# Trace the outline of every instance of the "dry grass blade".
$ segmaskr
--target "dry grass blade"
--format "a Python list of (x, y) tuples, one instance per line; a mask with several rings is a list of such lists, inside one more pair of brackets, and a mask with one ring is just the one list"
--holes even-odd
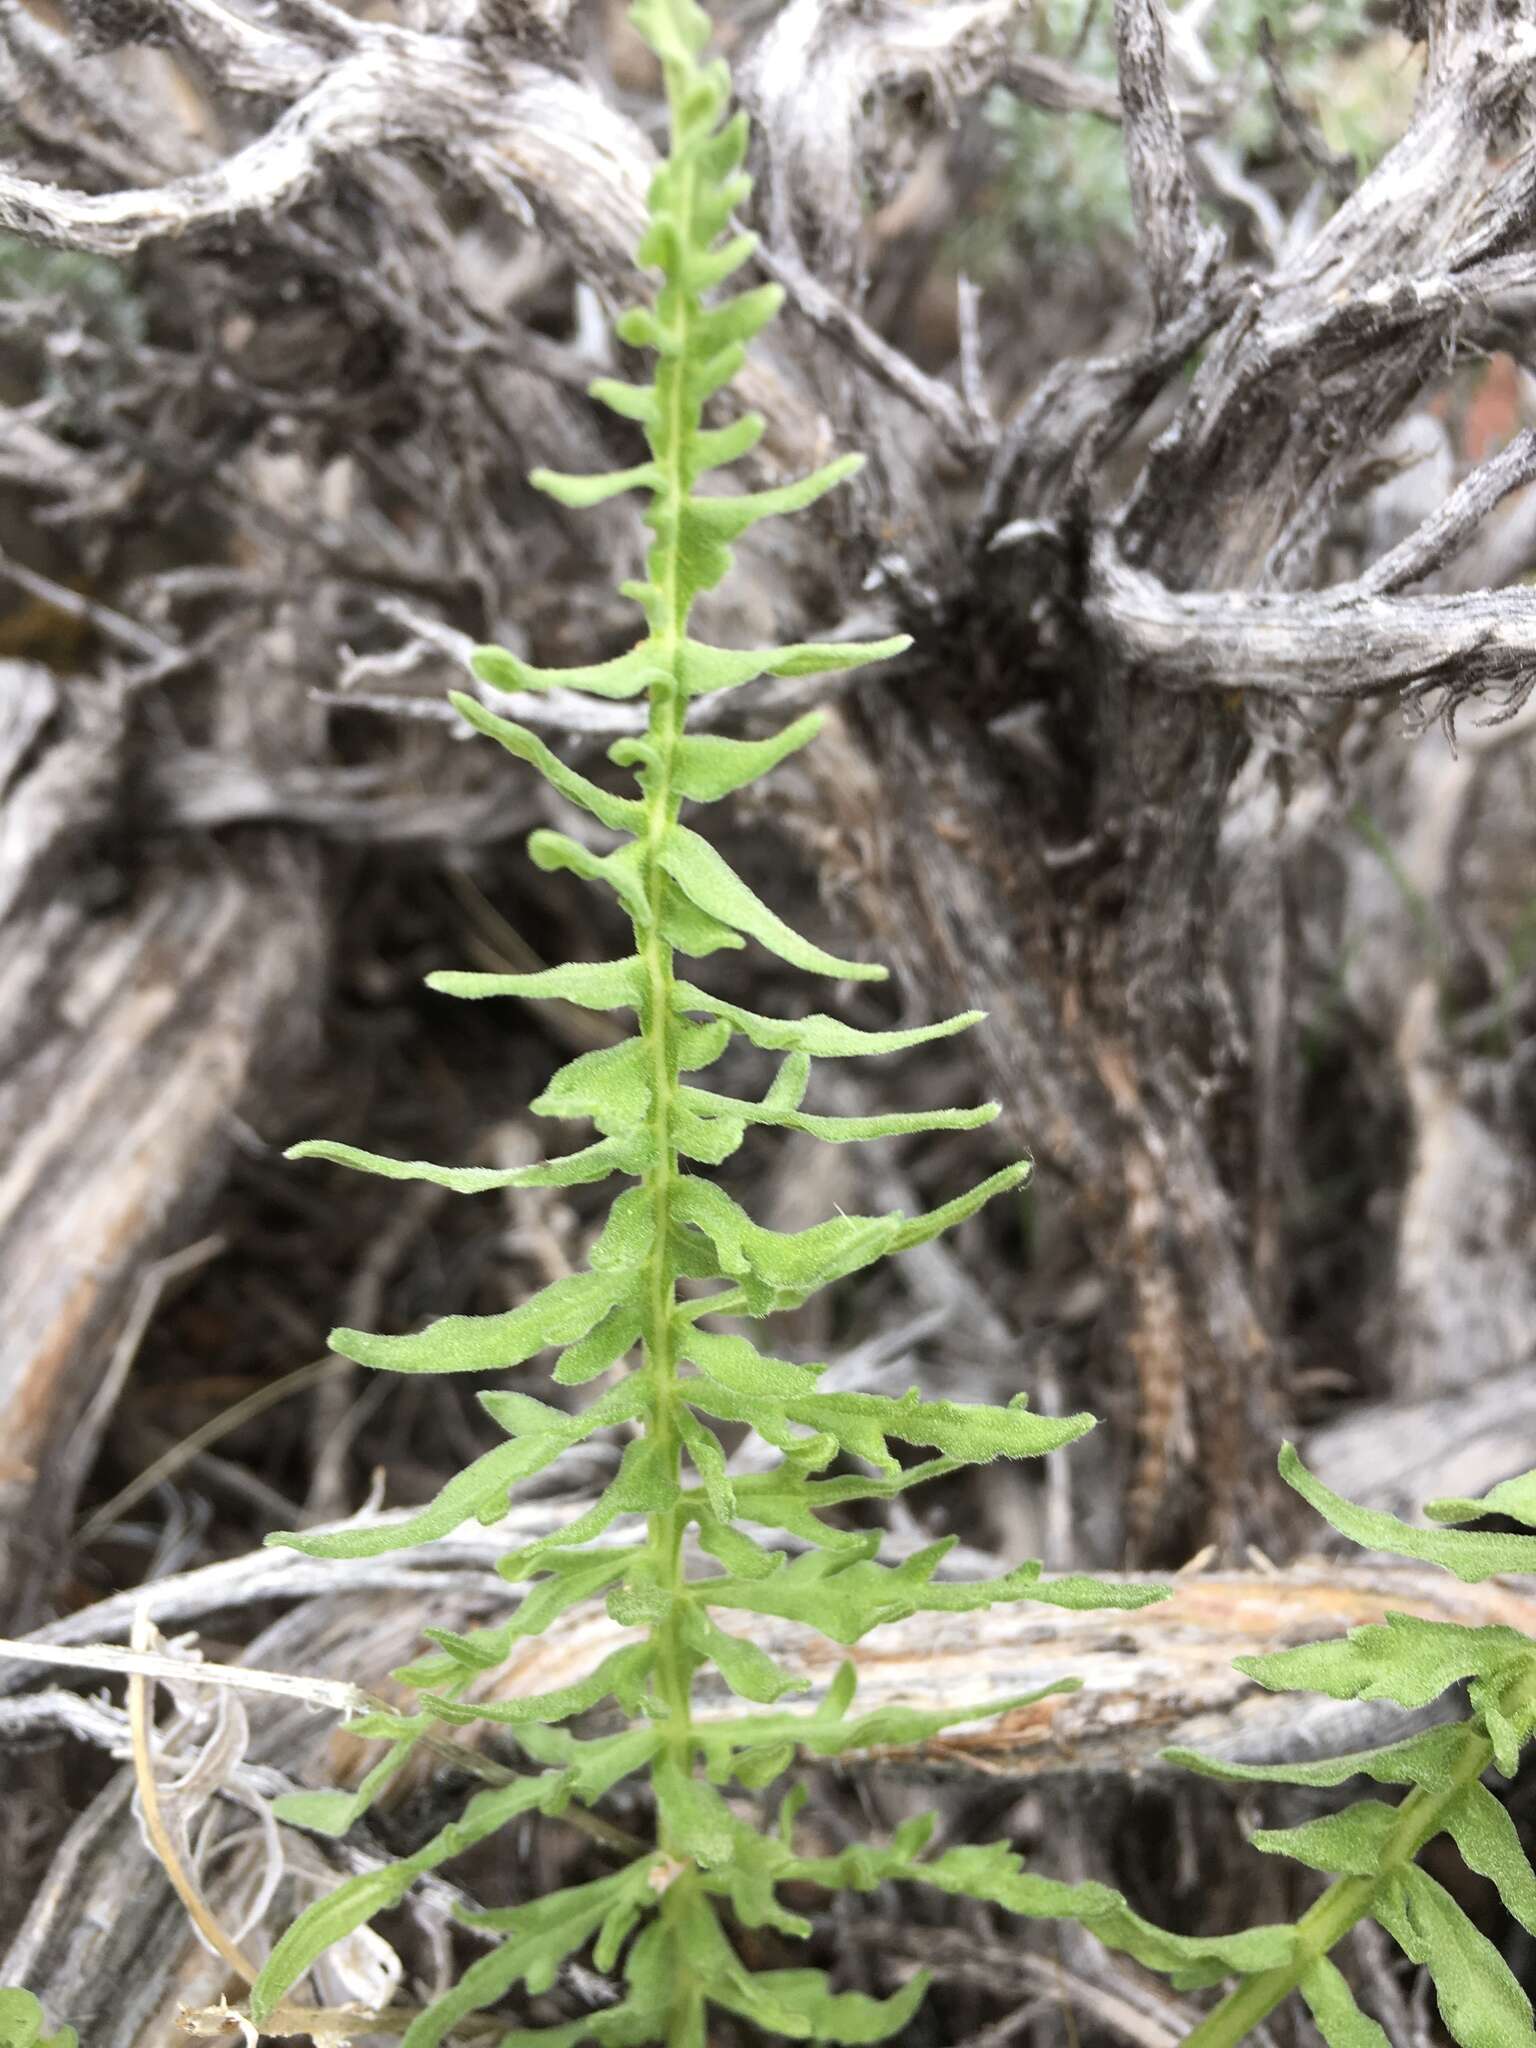
[(94, 1510), (80, 1528), (78, 1540), (85, 1544), (100, 1536), (133, 1507), (220, 1439), (289, 1397), (321, 1381), (346, 1373), (347, 1362), (327, 1355), (261, 1387), (213, 1417), (163, 1452), (107, 1501)]

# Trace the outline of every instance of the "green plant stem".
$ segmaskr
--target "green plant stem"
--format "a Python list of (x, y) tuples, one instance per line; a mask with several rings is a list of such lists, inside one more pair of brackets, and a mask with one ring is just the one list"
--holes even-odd
[[(681, 1445), (675, 1416), (679, 1399), (675, 1331), (677, 1296), (671, 1261), (671, 1194), (679, 1171), (672, 1126), (678, 1076), (676, 1026), (671, 1004), (673, 950), (660, 933), (665, 877), (658, 858), (660, 842), (679, 808), (670, 791), (672, 751), (681, 726), (682, 693), (674, 642), (671, 652), (672, 688), (653, 687), (649, 728), (659, 756), (649, 791), (646, 882), (651, 921), (643, 946), (648, 996), (643, 1032), (651, 1051), (655, 1159), (650, 1176), (655, 1236), (651, 1257), (649, 1319), (644, 1348), (654, 1401), (652, 1427), (663, 1446), (670, 1478), (680, 1477)], [(661, 1563), (660, 1588), (666, 1612), (651, 1628), (656, 1691), (663, 1712), (668, 1749), (677, 1768), (686, 1774), (693, 1767), (692, 1667), (681, 1633), (686, 1587), (683, 1553), (686, 1510), (681, 1503), (649, 1517), (650, 1545)], [(683, 2044), (697, 2038), (703, 1993), (692, 1973), (681, 1970), (667, 2029), (669, 2044)], [(677, 1853), (661, 1821), (657, 1844), (667, 1854)], [(686, 1887), (691, 1873), (684, 1871), (675, 1884)]]
[[(662, 1446), (669, 1476), (676, 1481), (680, 1473), (681, 1447), (676, 1418), (678, 1382), (674, 1323), (677, 1301), (671, 1249), (671, 1195), (679, 1172), (672, 1127), (678, 1077), (676, 1027), (671, 1005), (673, 951), (660, 932), (665, 877), (657, 853), (678, 807), (670, 792), (671, 757), (680, 724), (680, 684), (669, 690), (657, 686), (651, 701), (650, 732), (659, 753), (648, 801), (646, 884), (652, 919), (643, 942), (647, 989), (644, 1035), (651, 1054), (655, 1159), (648, 1179), (654, 1213), (654, 1242), (650, 1256), (649, 1309), (645, 1348), (654, 1404), (652, 1427)], [(681, 1637), (682, 1603), (686, 1593), (681, 1549), (687, 1509), (680, 1504), (650, 1517), (650, 1542), (661, 1563), (666, 1614), (652, 1627), (657, 1689), (666, 1713), (669, 1743), (683, 1768), (691, 1762), (691, 1675)]]
[(1493, 1761), (1493, 1746), (1477, 1721), (1468, 1726), (1461, 1754), (1447, 1784), (1433, 1792), (1418, 1786), (1402, 1802), (1395, 1827), (1387, 1841), (1379, 1870), (1368, 1875), (1336, 1878), (1297, 1923), (1292, 1962), (1248, 1979), (1230, 1994), (1184, 2039), (1183, 2048), (1234, 2048), (1292, 1992), (1317, 1960), (1326, 1956), (1368, 1912), (1383, 1886), (1414, 1861), (1422, 1847), (1439, 1831), (1448, 1808)]
[[(673, 1128), (678, 1086), (678, 1024), (672, 1007), (673, 949), (662, 933), (666, 880), (660, 854), (682, 806), (673, 792), (674, 754), (687, 716), (681, 663), (689, 609), (680, 571), (681, 509), (690, 487), (685, 455), (696, 423), (686, 417), (683, 370), (688, 348), (688, 293), (679, 291), (678, 352), (657, 362), (661, 486), (653, 502), (654, 543), (648, 566), (661, 603), (652, 621), (659, 661), (669, 680), (650, 686), (648, 730), (655, 756), (647, 779), (644, 872), (650, 921), (642, 942), (647, 998), (642, 1031), (650, 1050), (654, 1159), (650, 1174), (654, 1219), (646, 1357), (654, 1401), (652, 1426), (663, 1446), (669, 1478), (680, 1480), (681, 1454), (675, 1320), (678, 1306), (672, 1247), (671, 1197), (680, 1172)], [(655, 1684), (672, 1764), (685, 1775), (693, 1769), (692, 1689), (693, 1663), (681, 1636), (687, 1585), (682, 1550), (688, 1510), (680, 1503), (650, 1517), (650, 1543), (661, 1564), (662, 1618), (652, 1626)], [(682, 2048), (702, 2035), (703, 1986), (681, 1964), (684, 1943), (678, 1941), (678, 1981), (666, 2025), (669, 2048)], [(680, 1871), (663, 1906), (663, 1917), (676, 1920), (693, 1879), (691, 1868)], [(657, 1845), (668, 1855), (679, 1853), (660, 1818)]]

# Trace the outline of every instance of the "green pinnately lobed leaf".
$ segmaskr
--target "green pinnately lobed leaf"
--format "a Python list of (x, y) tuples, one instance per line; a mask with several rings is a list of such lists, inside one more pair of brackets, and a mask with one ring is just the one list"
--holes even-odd
[[(1330, 2043), (1381, 2048), (1328, 1951), (1367, 1909), (1433, 1975), (1445, 2025), (1468, 2048), (1529, 2039), (1529, 2009), (1496, 1953), (1413, 1860), (1431, 1835), (1445, 1835), (1527, 1928), (1536, 1924), (1536, 1879), (1481, 1770), (1512, 1767), (1536, 1717), (1536, 1657), (1519, 1632), (1392, 1614), (1346, 1638), (1250, 1661), (1257, 1683), (1420, 1707), (1466, 1685), (1472, 1719), (1371, 1751), (1289, 1767), (1197, 1765), (1215, 1776), (1331, 1787), (1356, 1774), (1407, 1792), (1399, 1807), (1371, 1798), (1256, 1841), (1337, 1876), (1300, 1925), (1182, 1936), (1155, 1927), (1109, 1887), (1036, 1875), (1006, 1846), (933, 1848), (930, 1819), (829, 1856), (797, 1853), (798, 1784), (768, 1833), (746, 1820), (752, 1799), (810, 1760), (923, 1744), (959, 1725), (1018, 1707), (1053, 1714), (1071, 1679), (990, 1704), (894, 1703), (856, 1714), (851, 1664), (809, 1705), (795, 1630), (852, 1646), (885, 1624), (1024, 1601), (1135, 1613), (1166, 1589), (1045, 1573), (1031, 1560), (989, 1578), (956, 1577), (953, 1538), (883, 1559), (878, 1516), (889, 1503), (974, 1465), (1065, 1450), (1093, 1418), (848, 1389), (822, 1364), (779, 1355), (723, 1319), (757, 1321), (956, 1227), (1026, 1185), (1029, 1163), (1008, 1164), (922, 1215), (830, 1213), (792, 1232), (767, 1228), (716, 1171), (765, 1130), (838, 1145), (984, 1127), (996, 1105), (849, 1114), (817, 1095), (816, 1061), (902, 1053), (966, 1030), (979, 1015), (886, 1029), (833, 1015), (766, 1016), (684, 977), (679, 963), (753, 947), (823, 980), (877, 984), (886, 971), (791, 928), (684, 815), (727, 798), (815, 739), (819, 712), (758, 739), (688, 730), (697, 702), (769, 678), (848, 670), (901, 655), (906, 636), (741, 649), (696, 638), (693, 605), (728, 572), (735, 543), (758, 522), (799, 512), (857, 475), (854, 454), (798, 478), (729, 473), (763, 444), (764, 422), (725, 395), (751, 343), (780, 307), (777, 285), (733, 285), (756, 245), (732, 220), (748, 196), (747, 131), (694, 0), (637, 0), (631, 17), (662, 63), (671, 147), (652, 181), (639, 260), (654, 289), (616, 323), (620, 340), (650, 355), (649, 381), (597, 380), (591, 395), (616, 418), (614, 468), (591, 476), (533, 473), (563, 514), (634, 496), (648, 537), (642, 573), (621, 588), (639, 609), (633, 645), (563, 670), (482, 646), (453, 705), (470, 726), (572, 808), (570, 832), (542, 827), (528, 841), (535, 864), (605, 890), (633, 933), (621, 957), (508, 973), (442, 970), (429, 983), (447, 999), (552, 1002), (615, 1017), (614, 1038), (565, 1062), (532, 1102), (536, 1115), (589, 1127), (571, 1149), (516, 1168), (395, 1159), (328, 1139), (289, 1155), (469, 1195), (625, 1179), (578, 1267), (493, 1313), (450, 1313), (411, 1331), (336, 1330), (332, 1347), (363, 1367), (407, 1375), (499, 1373), (553, 1352), (551, 1400), (501, 1385), (477, 1396), (496, 1437), (432, 1498), (389, 1515), (269, 1539), (317, 1558), (371, 1558), (502, 1520), (512, 1490), (596, 1436), (605, 1479), (560, 1525), (500, 1559), (508, 1607), (473, 1630), (427, 1629), (427, 1648), (392, 1676), (413, 1700), (358, 1721), (358, 1735), (384, 1745), (354, 1790), (312, 1789), (281, 1802), (285, 1822), (331, 1835), (350, 1827), (450, 1730), (487, 1723), (520, 1758), (413, 1854), (362, 1872), (308, 1905), (273, 1947), (249, 1999), (259, 2028), (332, 1945), (400, 1904), (412, 1884), (507, 1829), (597, 1804), (632, 1775), (647, 1777), (655, 1832), (612, 1869), (612, 1826), (587, 1821), (604, 1846), (589, 1880), (514, 1907), (467, 1914), (485, 1947), (431, 2004), (386, 2016), (404, 2048), (439, 2048), (478, 2014), (503, 2048), (707, 2047), (713, 2011), (785, 2039), (863, 2044), (901, 2036), (925, 1997), (922, 1974), (876, 1998), (793, 1964), (808, 1891), (915, 1884), (1031, 1919), (1068, 1919), (1186, 1990), (1240, 1980), (1195, 2036), (1199, 2048), (1223, 2048), (1295, 1990)], [(1478, 1579), (1536, 1565), (1536, 1537), (1417, 1527), (1357, 1508), (1322, 1487), (1286, 1448), (1286, 1476), (1345, 1536)], [(515, 716), (518, 696), (563, 691), (643, 706), (644, 726), (578, 768)], [(617, 2002), (539, 2027), (529, 2001), (572, 2013), (568, 1964), (580, 1954), (615, 1981)], [(1503, 1512), (1528, 1521), (1529, 1495), (1515, 1481), (1483, 1502), (1440, 1503), (1446, 1522)], [(700, 1677), (746, 1705), (730, 1715), (695, 1715)], [(752, 1073), (718, 1087), (706, 1077), (733, 1045)], [(554, 1631), (561, 1655), (533, 1662), (529, 1642)]]
[[(1239, 1669), (1268, 1690), (1317, 1692), (1342, 1700), (1385, 1700), (1418, 1711), (1464, 1684), (1470, 1714), (1370, 1750), (1272, 1765), (1236, 1763), (1171, 1749), (1166, 1759), (1222, 1779), (1331, 1789), (1358, 1775), (1407, 1792), (1397, 1805), (1369, 1798), (1293, 1827), (1256, 1831), (1253, 1845), (1331, 1875), (1334, 1881), (1298, 1922), (1294, 1954), (1279, 1967), (1251, 1972), (1189, 2037), (1190, 2048), (1224, 2048), (1241, 2040), (1293, 1991), (1299, 1992), (1330, 2048), (1382, 2048), (1386, 2034), (1361, 2008), (1328, 1954), (1366, 1914), (1374, 1918), (1412, 1963), (1428, 1969), (1445, 2029), (1464, 2048), (1510, 2048), (1536, 2040), (1529, 2001), (1500, 1953), (1416, 1858), (1436, 1836), (1447, 1836), (1468, 1868), (1491, 1881), (1510, 1915), (1528, 1930), (1536, 1920), (1536, 1875), (1508, 1811), (1481, 1781), (1490, 1764), (1513, 1776), (1523, 1745), (1536, 1730), (1536, 1639), (1499, 1621), (1473, 1625), (1390, 1611), (1346, 1636), (1237, 1660)], [(1364, 1546), (1434, 1563), (1465, 1582), (1536, 1566), (1536, 1539), (1419, 1527), (1346, 1501), (1316, 1479), (1287, 1444), (1279, 1465), (1288, 1482), (1339, 1531)], [(1436, 1502), (1439, 1520), (1461, 1521), (1530, 1504), (1518, 1480), (1503, 1500)]]
[(1465, 1742), (1460, 1724), (1449, 1724), (1374, 1750), (1344, 1754), (1336, 1757), (1269, 1765), (1227, 1761), (1178, 1747), (1163, 1751), (1164, 1760), (1215, 1778), (1245, 1783), (1274, 1783), (1332, 1789), (1359, 1774), (1390, 1785), (1417, 1785), (1438, 1793), (1450, 1787)]
[(1390, 1699), (1407, 1708), (1423, 1707), (1455, 1684), (1469, 1678), (1501, 1678), (1519, 1664), (1536, 1661), (1536, 1647), (1516, 1630), (1497, 1626), (1469, 1627), (1390, 1612), (1382, 1623), (1355, 1628), (1345, 1639), (1237, 1660), (1237, 1668), (1270, 1690), (1310, 1690), (1342, 1699)]

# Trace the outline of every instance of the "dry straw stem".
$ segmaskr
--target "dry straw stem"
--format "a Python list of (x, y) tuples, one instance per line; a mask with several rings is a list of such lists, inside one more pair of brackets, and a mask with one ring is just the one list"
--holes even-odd
[(143, 1470), (91, 1513), (78, 1530), (78, 1541), (84, 1544), (105, 1533), (133, 1507), (224, 1436), (284, 1400), (316, 1384), (346, 1374), (346, 1362), (327, 1355), (253, 1390), (250, 1394), (220, 1412), (152, 1460)]
[(229, 1688), (243, 1692), (282, 1698), (337, 1712), (348, 1718), (379, 1709), (378, 1698), (347, 1682), (207, 1663), (200, 1660), (138, 1647), (150, 1622), (147, 1610), (142, 1610), (142, 1626), (136, 1618), (129, 1648), (102, 1644), (77, 1647), (28, 1641), (0, 1641), (0, 1657), (36, 1666), (55, 1666), (127, 1674), (131, 1684), (160, 1679)]
[[(146, 1835), (169, 1880), (204, 1941), (248, 1987), (255, 1982), (260, 1969), (216, 1919), (183, 1861), (162, 1813), (154, 1759), (153, 1690), (155, 1677), (207, 1677), (207, 1672), (151, 1650), (156, 1631), (142, 1610), (134, 1625), (128, 1663), (111, 1667), (129, 1670), (127, 1698), (134, 1774)], [(272, 2032), (305, 2035), (319, 2048), (345, 2048), (359, 2032), (377, 2028), (386, 2016), (362, 2013), (344, 2014), (285, 2004), (273, 2015)], [(264, 1692), (283, 1691), (310, 1704), (324, 1704), (315, 1694), (324, 1681), (291, 1680), (277, 1683), (278, 1674), (222, 1672), (221, 1679), (227, 1683), (240, 1676), (266, 1681), (243, 1689)], [(229, 2015), (251, 2048), (260, 2040), (255, 2028), (238, 2013)], [(332, 1686), (332, 1694), (355, 1689)]]

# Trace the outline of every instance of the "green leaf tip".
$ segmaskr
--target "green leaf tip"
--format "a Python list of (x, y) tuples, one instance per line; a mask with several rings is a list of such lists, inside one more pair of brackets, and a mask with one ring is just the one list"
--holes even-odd
[(1431, 1521), (1446, 1524), (1458, 1524), (1490, 1516), (1501, 1515), (1536, 1529), (1536, 1471), (1529, 1471), (1497, 1484), (1485, 1495), (1474, 1498), (1451, 1498), (1429, 1501), (1423, 1511)]
[(1465, 1582), (1474, 1583), (1498, 1575), (1536, 1572), (1536, 1536), (1415, 1527), (1386, 1512), (1358, 1507), (1333, 1492), (1306, 1469), (1293, 1443), (1284, 1443), (1278, 1461), (1282, 1478), (1339, 1532), (1361, 1547), (1439, 1565)]
[(634, 0), (627, 12), (630, 21), (661, 61), (689, 68), (710, 42), (712, 27), (708, 13), (693, 0)]
[(658, 487), (662, 479), (655, 463), (644, 463), (626, 471), (597, 473), (592, 475), (567, 475), (540, 468), (529, 473), (529, 483), (570, 509), (589, 509), (629, 490)]
[(615, 701), (630, 700), (643, 694), (654, 682), (667, 680), (667, 672), (645, 640), (622, 655), (597, 664), (560, 669), (541, 668), (498, 646), (479, 646), (471, 652), (469, 666), (477, 678), (488, 685), (507, 693), (543, 693), (562, 688)]

